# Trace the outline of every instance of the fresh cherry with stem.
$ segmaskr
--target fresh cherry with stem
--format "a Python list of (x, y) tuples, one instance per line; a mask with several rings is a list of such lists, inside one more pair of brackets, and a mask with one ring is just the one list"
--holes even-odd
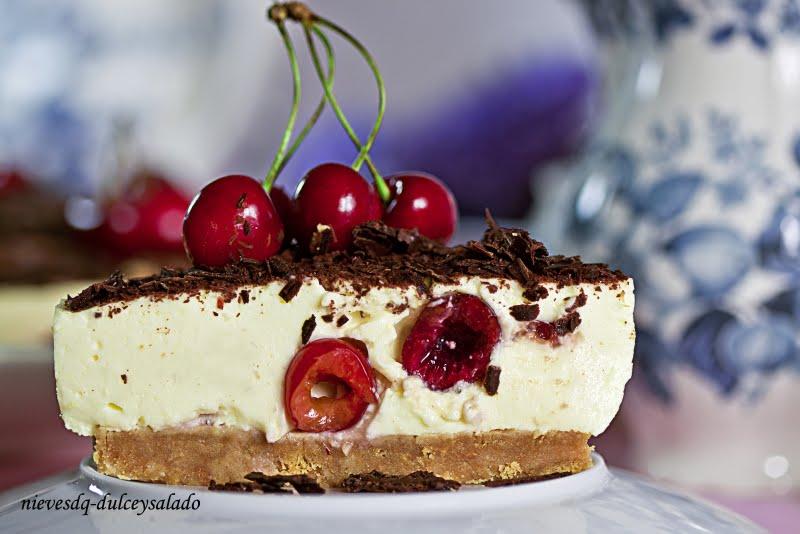
[(352, 230), (358, 225), (371, 220), (380, 220), (382, 213), (382, 203), (374, 189), (360, 174), (351, 168), (337, 163), (326, 163), (318, 166), (308, 172), (298, 187), (295, 202), (295, 214), (293, 230), (301, 244), (307, 246), (320, 225), (329, 226), (333, 232), (333, 239), (329, 246), (329, 250), (341, 250), (347, 248), (352, 240)]
[[(301, 93), (301, 79), (295, 50), (283, 19), (277, 19), (276, 23), (289, 57), (293, 83), (293, 98), (288, 120), (280, 145), (264, 181), (260, 184), (252, 178), (242, 175), (233, 175), (221, 177), (204, 187), (193, 200), (185, 216), (183, 227), (183, 238), (186, 252), (194, 264), (209, 267), (217, 267), (244, 259), (262, 261), (278, 252), (284, 242), (284, 225), (270, 197), (269, 192), (281, 168), (291, 154), (288, 150), (294, 150), (319, 115), (321, 108), (313, 116), (293, 148), (288, 148), (298, 112)], [(270, 9), (271, 16), (277, 5)]]
[(389, 225), (397, 228), (416, 229), (423, 235), (446, 244), (455, 233), (458, 214), (455, 200), (449, 189), (435, 177), (428, 174), (417, 172), (407, 172), (386, 177), (393, 195), (384, 216), (384, 221)]
[(184, 243), (186, 251), (193, 264), (209, 267), (219, 267), (245, 258), (260, 261), (265, 260), (279, 251), (284, 239), (283, 225), (269, 196), (260, 183), (250, 177), (242, 175), (229, 175), (218, 179), (205, 186), (193, 200), (184, 220), (183, 227)]

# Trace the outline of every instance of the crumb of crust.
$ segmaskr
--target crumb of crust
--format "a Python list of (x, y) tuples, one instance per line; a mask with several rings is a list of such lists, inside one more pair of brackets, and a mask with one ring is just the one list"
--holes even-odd
[(509, 464), (500, 465), (498, 470), (500, 474), (501, 479), (508, 479), (517, 477), (522, 474), (523, 471), (519, 463), (514, 461)]
[(284, 286), (279, 293), (279, 295), (285, 302), (289, 302), (298, 294), (300, 289), (302, 285), (301, 281), (295, 278), (288, 281)]
[(342, 327), (343, 326), (349, 321), (349, 317), (348, 316), (344, 314), (340, 316), (336, 322), (336, 326), (338, 327)]
[(492, 396), (496, 394), (499, 388), (500, 378), (501, 369), (497, 366), (489, 365), (487, 369), (486, 374), (484, 380), (484, 387), (488, 395)]
[(316, 319), (315, 315), (311, 315), (308, 319), (305, 320), (301, 328), (301, 342), (303, 345), (307, 344), (311, 337), (316, 326)]
[(512, 306), (509, 308), (511, 316), (518, 321), (530, 321), (535, 319), (538, 317), (540, 310), (538, 304), (529, 305), (521, 304)]
[(430, 491), (454, 491), (460, 488), (460, 483), (436, 476), (432, 473), (424, 471), (417, 471), (407, 475), (386, 475), (377, 471), (367, 473), (350, 475), (341, 483), (341, 490), (350, 493), (396, 493)]
[(333, 322), (335, 316), (333, 313), (329, 313), (329, 314), (322, 315), (321, 318), (324, 322), (329, 323)]

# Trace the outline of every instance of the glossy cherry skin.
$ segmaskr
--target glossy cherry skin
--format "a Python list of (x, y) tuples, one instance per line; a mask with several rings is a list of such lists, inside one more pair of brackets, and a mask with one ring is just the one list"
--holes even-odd
[(380, 200), (371, 184), (358, 173), (345, 165), (334, 163), (326, 163), (316, 167), (308, 173), (298, 187), (295, 200), (296, 210), (295, 226), (296, 236), (302, 244), (307, 244), (320, 224), (330, 226), (334, 233), (334, 238), (330, 250), (341, 250), (347, 248), (352, 241), (352, 230), (358, 225), (368, 221), (379, 220), (382, 214), (382, 206)]
[(492, 352), (499, 340), (501, 331), (499, 323), (491, 308), (476, 296), (460, 293), (452, 293), (432, 301), (423, 309), (405, 341), (402, 350), (403, 366), (409, 374), (418, 375), (431, 390), (446, 390), (461, 380), (470, 383), (482, 380), (485, 376)]
[[(297, 430), (308, 432), (334, 432), (351, 427), (361, 419), (369, 404), (377, 402), (375, 378), (366, 356), (356, 345), (339, 339), (319, 339), (306, 344), (294, 356), (285, 375), (284, 388), (284, 403), (287, 414)], [(316, 396), (311, 392), (318, 383), (325, 383), (336, 386), (340, 394), (333, 396)]]
[(149, 171), (142, 171), (134, 177), (121, 195), (102, 206), (102, 222), (96, 233), (107, 247), (123, 255), (134, 255), (144, 252), (172, 252), (179, 253), (182, 247), (181, 222), (189, 204), (189, 198), (159, 174)]
[(435, 177), (424, 173), (414, 172), (397, 174), (386, 178), (392, 192), (392, 198), (383, 219), (389, 226), (408, 229), (416, 228), (421, 234), (442, 243), (448, 242), (455, 232), (458, 218), (457, 206), (453, 195), (447, 187)]
[(281, 187), (273, 186), (270, 190), (269, 194), (275, 208), (284, 226), (285, 240), (287, 242), (294, 236), (293, 227), (293, 223), (296, 216), (296, 212), (294, 200)]
[(204, 187), (193, 200), (186, 214), (183, 225), (184, 247), (193, 264), (209, 267), (217, 267), (236, 262), (244, 258), (260, 261), (265, 260), (280, 250), (284, 236), (283, 224), (269, 196), (258, 181), (243, 175), (229, 175), (217, 179)]

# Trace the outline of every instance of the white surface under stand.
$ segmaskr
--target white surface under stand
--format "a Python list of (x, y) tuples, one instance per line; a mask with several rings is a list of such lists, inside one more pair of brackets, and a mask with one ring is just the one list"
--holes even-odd
[[(733, 513), (647, 481), (629, 473), (608, 470), (601, 456), (593, 455), (594, 466), (585, 472), (557, 479), (497, 488), (464, 488), (457, 492), (393, 494), (262, 495), (241, 493), (213, 492), (203, 489), (149, 484), (119, 480), (99, 473), (87, 457), (78, 470), (0, 495), (0, 532), (105, 532), (117, 534), (150, 530), (160, 532), (202, 533), (207, 532), (268, 532), (279, 533), (348, 532), (413, 533), (428, 532), (499, 533), (522, 532), (597, 533), (616, 532), (762, 532), (759, 528)], [(191, 496), (201, 504), (195, 511), (149, 511), (139, 515), (133, 511), (88, 510), (34, 511), (22, 509), (21, 500), (36, 495), (39, 499), (90, 500), (94, 507), (106, 493), (108, 498), (149, 499), (182, 499)]]

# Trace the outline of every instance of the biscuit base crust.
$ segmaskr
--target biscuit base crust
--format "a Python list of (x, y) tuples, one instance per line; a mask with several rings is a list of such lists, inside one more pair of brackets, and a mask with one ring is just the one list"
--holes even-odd
[(355, 443), (344, 449), (332, 446), (315, 435), (292, 433), (277, 442), (268, 443), (262, 432), (215, 426), (156, 430), (114, 431), (98, 428), (95, 434), (94, 460), (101, 473), (124, 479), (180, 485), (207, 486), (212, 480), (219, 484), (242, 481), (245, 475), (254, 471), (270, 475), (309, 475), (325, 488), (336, 488), (350, 475), (376, 471), (388, 475), (406, 475), (416, 471), (423, 471), (464, 484), (480, 484), (488, 482), (519, 481), (582, 471), (592, 466), (586, 433), (554, 431), (542, 434), (512, 430), (501, 430), (472, 434), (410, 436), (396, 435)]

